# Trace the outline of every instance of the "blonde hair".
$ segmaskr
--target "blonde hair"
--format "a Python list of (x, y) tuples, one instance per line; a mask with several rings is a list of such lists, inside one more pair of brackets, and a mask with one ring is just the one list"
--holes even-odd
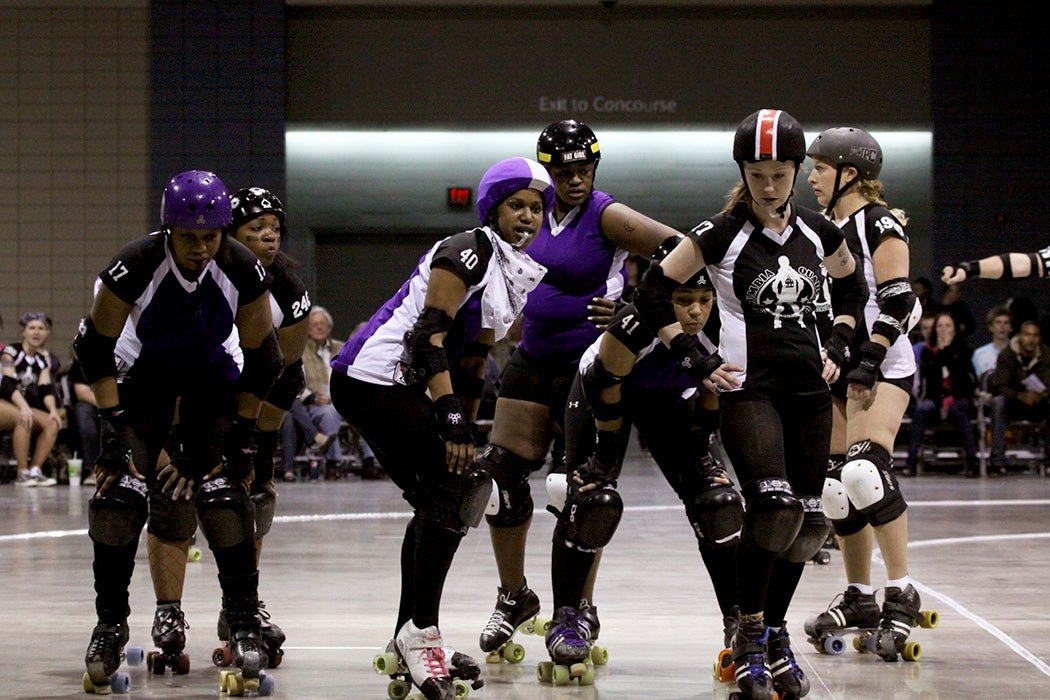
[(883, 199), (883, 185), (881, 181), (877, 179), (870, 179), (868, 180), (858, 180), (856, 184), (858, 191), (866, 200), (888, 208), (891, 213), (900, 222), (902, 226), (906, 226), (908, 221), (908, 217), (902, 209), (896, 208), (890, 208)]

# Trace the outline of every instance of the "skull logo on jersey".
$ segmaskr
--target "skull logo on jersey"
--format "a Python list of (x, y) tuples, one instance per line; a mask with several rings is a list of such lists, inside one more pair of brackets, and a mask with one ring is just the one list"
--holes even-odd
[(813, 271), (806, 267), (792, 268), (788, 256), (778, 256), (778, 270), (766, 270), (755, 279), (747, 293), (747, 300), (751, 307), (773, 317), (773, 328), (778, 329), (782, 327), (784, 319), (794, 319), (802, 329), (806, 327), (805, 316), (812, 312), (822, 287), (822, 277), (818, 271)]

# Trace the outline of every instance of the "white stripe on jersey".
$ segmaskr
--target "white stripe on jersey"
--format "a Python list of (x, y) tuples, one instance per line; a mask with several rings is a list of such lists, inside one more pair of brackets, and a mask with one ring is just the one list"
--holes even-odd
[(710, 265), (706, 268), (715, 291), (722, 326), (720, 334), (719, 354), (724, 362), (738, 365), (744, 367), (744, 371), (734, 373), (742, 387), (747, 378), (747, 337), (742, 306), (733, 288), (733, 272), (736, 260), (748, 240), (755, 227), (748, 221), (743, 228), (735, 235), (722, 260), (717, 265)]

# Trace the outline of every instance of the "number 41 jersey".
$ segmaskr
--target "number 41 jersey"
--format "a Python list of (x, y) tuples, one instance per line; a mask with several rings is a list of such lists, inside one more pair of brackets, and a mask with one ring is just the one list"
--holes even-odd
[(715, 291), (722, 325), (719, 352), (724, 361), (746, 368), (738, 375), (743, 389), (769, 389), (804, 394), (826, 392), (829, 385), (821, 378), (822, 365), (820, 350), (823, 342), (818, 333), (815, 308), (823, 299), (824, 273), (821, 262), (840, 247), (844, 239), (840, 230), (818, 213), (792, 204), (784, 232), (778, 234), (760, 226), (743, 205), (704, 221), (688, 233), (701, 249)]
[(236, 359), (239, 339), (234, 322), (239, 307), (251, 303), (267, 292), (269, 281), (265, 270), (253, 252), (235, 240), (225, 237), (214, 259), (210, 260), (195, 280), (189, 280), (178, 270), (165, 235), (157, 232), (127, 244), (100, 275), (101, 282), (121, 300), (133, 306), (115, 350), (121, 376), (145, 372), (174, 381), (183, 378), (198, 381), (235, 381), (241, 373)]

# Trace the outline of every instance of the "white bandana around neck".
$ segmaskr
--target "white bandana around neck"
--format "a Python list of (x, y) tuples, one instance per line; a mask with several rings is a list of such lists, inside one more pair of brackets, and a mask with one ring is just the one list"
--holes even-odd
[(493, 329), (496, 342), (505, 337), (510, 327), (523, 310), (529, 292), (534, 290), (548, 270), (524, 252), (514, 248), (489, 227), (482, 227), (493, 246), (493, 257), (490, 263), (489, 280), (482, 294), (481, 305), (483, 327)]

